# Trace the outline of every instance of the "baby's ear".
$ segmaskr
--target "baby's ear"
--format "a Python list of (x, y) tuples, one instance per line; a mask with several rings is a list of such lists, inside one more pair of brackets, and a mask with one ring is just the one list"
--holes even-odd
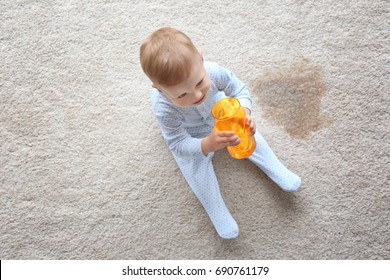
[(202, 59), (202, 61), (204, 61), (204, 57), (203, 52), (202, 50), (199, 50), (199, 53)]

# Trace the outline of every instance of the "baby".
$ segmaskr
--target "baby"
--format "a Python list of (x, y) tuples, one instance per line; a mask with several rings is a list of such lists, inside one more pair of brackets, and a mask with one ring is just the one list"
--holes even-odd
[(252, 102), (247, 86), (236, 77), (233, 73), (213, 62), (204, 61), (203, 54), (196, 49), (189, 37), (180, 31), (172, 28), (161, 28), (153, 33), (145, 40), (140, 49), (140, 57), (142, 69), (152, 82), (152, 102), (154, 113), (158, 121), (164, 138), (188, 184), (203, 206), (210, 218), (218, 234), (225, 239), (233, 239), (238, 237), (239, 233), (238, 225), (227, 208), (221, 195), (217, 179), (212, 164), (212, 159), (215, 151), (230, 146), (234, 146), (240, 143), (240, 138), (231, 131), (217, 131), (214, 126), (214, 121), (211, 111), (214, 104), (223, 98), (230, 97), (235, 97), (245, 109), (251, 134), (255, 136), (256, 142), (256, 149), (249, 159), (262, 170), (279, 186), (284, 190), (290, 192), (296, 192), (301, 184), (301, 179), (282, 164), (275, 155), (259, 132), (256, 132), (255, 122), (251, 117), (251, 108)]

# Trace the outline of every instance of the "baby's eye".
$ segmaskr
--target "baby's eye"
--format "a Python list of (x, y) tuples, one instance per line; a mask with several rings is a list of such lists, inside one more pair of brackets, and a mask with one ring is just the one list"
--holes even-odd
[(199, 86), (202, 84), (204, 79), (202, 79), (196, 86), (198, 87)]
[(184, 93), (176, 98), (180, 99), (184, 98), (187, 94), (188, 93)]

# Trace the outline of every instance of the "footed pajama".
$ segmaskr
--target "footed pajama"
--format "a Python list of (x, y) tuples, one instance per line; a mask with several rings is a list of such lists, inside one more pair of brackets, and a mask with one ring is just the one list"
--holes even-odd
[[(238, 225), (227, 208), (222, 197), (212, 163), (213, 152), (206, 156), (201, 151), (201, 139), (210, 134), (214, 126), (214, 122), (211, 112), (212, 106), (219, 100), (228, 96), (237, 98), (244, 107), (251, 109), (251, 99), (246, 85), (236, 78), (234, 74), (215, 63), (205, 62), (205, 68), (209, 75), (211, 82), (211, 87), (203, 103), (196, 106), (180, 107), (175, 105), (162, 93), (155, 89), (152, 93), (152, 99), (153, 109), (160, 126), (163, 136), (188, 184), (205, 209), (218, 234), (223, 238), (228, 239), (236, 238), (239, 233)], [(256, 131), (256, 149), (249, 159), (262, 170), (279, 186), (285, 191), (294, 192), (300, 187), (301, 180), (298, 176), (290, 171), (280, 162), (261, 135)]]

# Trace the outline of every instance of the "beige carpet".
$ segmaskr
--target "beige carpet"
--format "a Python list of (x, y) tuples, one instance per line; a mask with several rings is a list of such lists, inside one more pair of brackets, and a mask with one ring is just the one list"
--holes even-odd
[[(1, 0), (0, 8), (0, 259), (390, 259), (390, 128), (390, 2), (386, 0), (268, 1), (113, 1), (59, 1)], [(232, 241), (220, 240), (199, 203), (186, 184), (163, 141), (151, 110), (150, 83), (142, 73), (138, 56), (140, 43), (152, 31), (163, 26), (173, 26), (186, 32), (203, 52), (206, 58), (232, 70), (250, 86), (253, 95), (257, 127), (283, 162), (304, 179), (301, 190), (295, 194), (284, 193), (250, 162), (233, 160), (225, 151), (217, 151), (214, 160), (224, 199), (240, 227), (240, 237)]]

